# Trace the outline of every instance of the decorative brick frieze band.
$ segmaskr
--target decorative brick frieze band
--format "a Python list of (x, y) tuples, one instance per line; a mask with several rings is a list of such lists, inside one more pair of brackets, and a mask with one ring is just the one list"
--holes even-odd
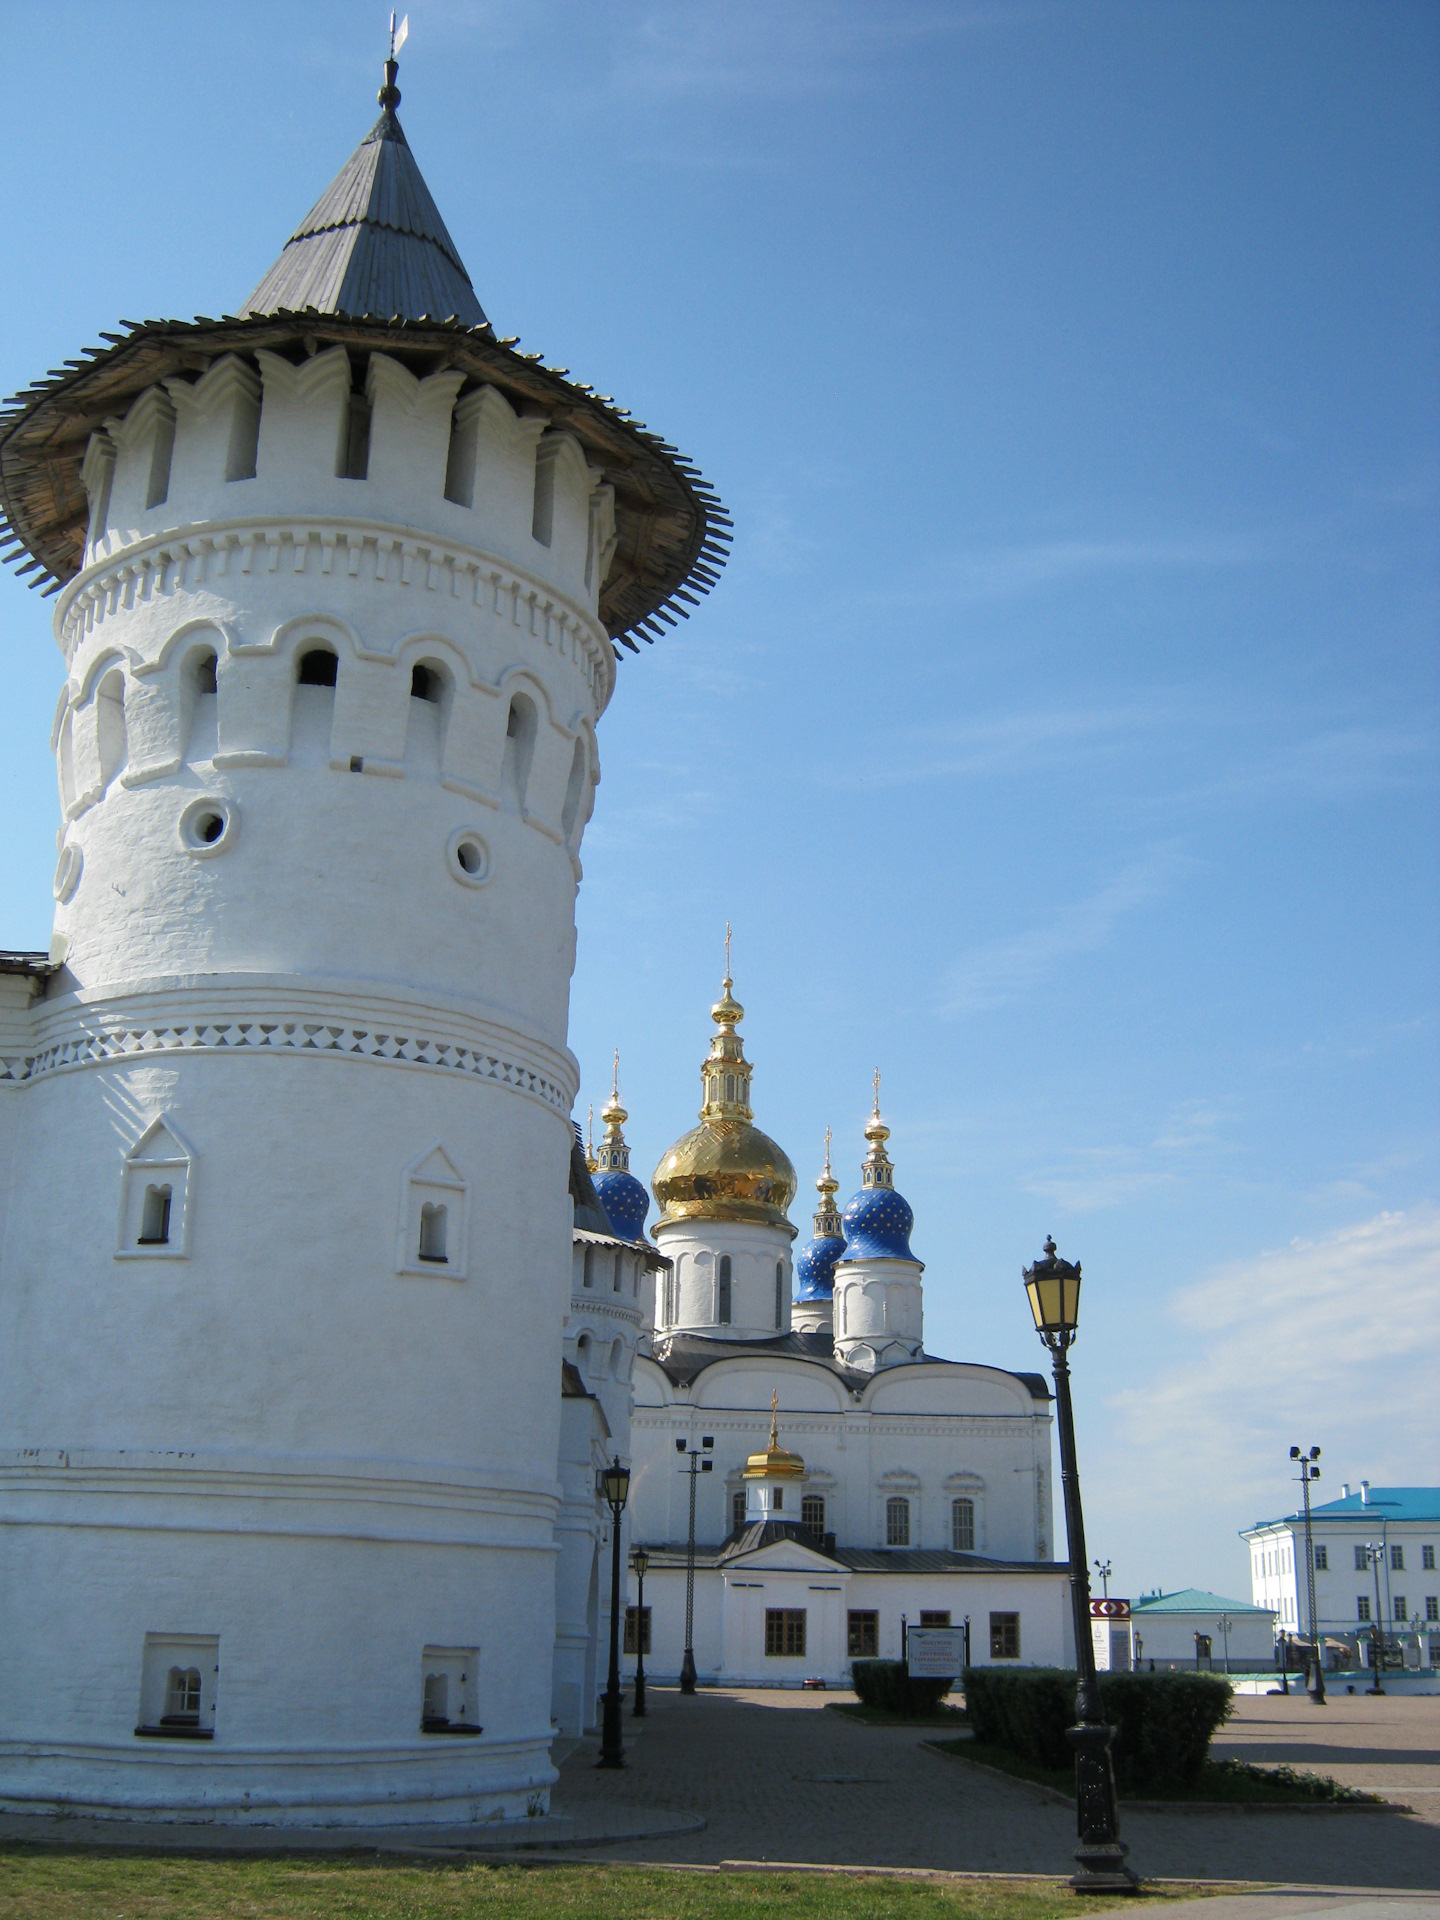
[(37, 1052), (0, 1055), (0, 1084), (28, 1084), (50, 1074), (149, 1055), (202, 1052), (287, 1052), (351, 1056), (488, 1080), (536, 1098), (561, 1114), (568, 1114), (574, 1095), (538, 1070), (485, 1050), (417, 1034), (413, 1028), (403, 1033), (305, 1019), (233, 1018), (215, 1021), (146, 1026), (104, 1025), (64, 1038)]

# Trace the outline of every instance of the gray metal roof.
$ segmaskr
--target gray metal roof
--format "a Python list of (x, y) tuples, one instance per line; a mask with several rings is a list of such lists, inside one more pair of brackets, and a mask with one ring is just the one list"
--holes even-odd
[(394, 110), (386, 106), (364, 140), (291, 237), (284, 250), (242, 308), (241, 317), (308, 310), (359, 317), (455, 319), (470, 327), (488, 324), (469, 277), (414, 158)]
[[(847, 1368), (835, 1357), (832, 1333), (826, 1329), (812, 1332), (793, 1331), (762, 1338), (736, 1339), (718, 1335), (681, 1333), (661, 1339), (651, 1357), (675, 1386), (689, 1386), (707, 1367), (735, 1358), (781, 1358), (810, 1362), (837, 1376), (857, 1398), (879, 1377), (889, 1377), (903, 1366), (957, 1364), (924, 1352), (917, 1359), (875, 1372)], [(1043, 1375), (1011, 1372), (1008, 1376), (1022, 1382), (1033, 1400), (1047, 1401), (1052, 1397)], [(990, 1372), (1007, 1373), (1006, 1369), (986, 1368)]]

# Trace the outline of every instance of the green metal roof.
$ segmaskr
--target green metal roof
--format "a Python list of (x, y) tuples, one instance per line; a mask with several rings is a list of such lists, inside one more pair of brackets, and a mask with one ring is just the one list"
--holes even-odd
[(1160, 1592), (1132, 1601), (1132, 1615), (1141, 1613), (1210, 1614), (1271, 1614), (1273, 1610), (1219, 1595), (1208, 1590), (1186, 1588), (1169, 1594)]

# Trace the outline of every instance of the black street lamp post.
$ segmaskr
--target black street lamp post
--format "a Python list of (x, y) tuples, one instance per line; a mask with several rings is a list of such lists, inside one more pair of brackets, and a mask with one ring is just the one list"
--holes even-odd
[(1315, 1557), (1312, 1533), (1310, 1487), (1312, 1481), (1320, 1479), (1320, 1470), (1317, 1464), (1321, 1449), (1313, 1446), (1306, 1454), (1297, 1446), (1291, 1446), (1290, 1458), (1297, 1463), (1302, 1484), (1309, 1621), (1313, 1655), (1313, 1678), (1310, 1691), (1312, 1703), (1318, 1706), (1327, 1704), (1323, 1670), (1323, 1655), (1316, 1601)]
[(643, 1584), (649, 1561), (649, 1554), (643, 1546), (635, 1546), (629, 1562), (637, 1577), (636, 1638), (637, 1663), (635, 1677), (632, 1717), (647, 1717), (644, 1663), (646, 1617), (643, 1596)]
[(1108, 1600), (1108, 1580), (1112, 1572), (1112, 1563), (1108, 1560), (1102, 1563), (1098, 1558), (1093, 1563), (1102, 1580), (1103, 1586), (1103, 1597)]
[(696, 1671), (693, 1646), (693, 1618), (695, 1563), (696, 1483), (697, 1472), (713, 1472), (713, 1459), (709, 1457), (714, 1447), (713, 1436), (703, 1436), (700, 1449), (690, 1448), (684, 1438), (676, 1438), (676, 1451), (686, 1457), (689, 1477), (689, 1513), (686, 1572), (685, 1643), (680, 1680), (680, 1692), (693, 1696), (696, 1690)]
[(612, 1534), (612, 1577), (609, 1640), (609, 1668), (607, 1688), (603, 1700), (601, 1754), (597, 1765), (602, 1768), (622, 1768), (625, 1763), (622, 1737), (620, 1667), (621, 1553), (621, 1518), (628, 1495), (630, 1472), (617, 1458), (599, 1474), (600, 1489), (611, 1510)]
[(1070, 1582), (1078, 1674), (1077, 1724), (1066, 1733), (1076, 1755), (1077, 1833), (1076, 1870), (1070, 1884), (1080, 1892), (1134, 1891), (1139, 1879), (1126, 1863), (1127, 1847), (1119, 1838), (1118, 1806), (1110, 1750), (1112, 1730), (1103, 1718), (1090, 1625), (1090, 1594), (1071, 1400), (1067, 1350), (1077, 1335), (1081, 1266), (1059, 1259), (1053, 1238), (1047, 1237), (1043, 1256), (1023, 1274), (1036, 1329), (1051, 1354), (1056, 1391), (1063, 1490), (1070, 1561)]

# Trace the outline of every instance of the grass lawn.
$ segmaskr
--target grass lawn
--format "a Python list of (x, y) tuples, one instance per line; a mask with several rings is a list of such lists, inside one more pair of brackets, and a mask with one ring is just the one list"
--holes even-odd
[[(1383, 1797), (1344, 1786), (1328, 1776), (1281, 1767), (1263, 1767), (1240, 1761), (1205, 1762), (1200, 1783), (1196, 1787), (1163, 1793), (1152, 1791), (1120, 1797), (1180, 1804), (1223, 1804), (1282, 1807), (1302, 1805), (1373, 1806), (1385, 1804)], [(1040, 1784), (1073, 1798), (1075, 1787), (1073, 1768), (1053, 1771), (1037, 1767), (1006, 1749), (982, 1744), (968, 1738), (927, 1742), (937, 1750)]]
[(1074, 1895), (1063, 1882), (1018, 1884), (989, 1879), (950, 1884), (813, 1874), (669, 1871), (627, 1866), (551, 1866), (389, 1863), (373, 1858), (223, 1858), (18, 1847), (0, 1850), (0, 1912), (9, 1920), (471, 1920), (726, 1920), (762, 1920), (780, 1910), (791, 1920), (916, 1920), (932, 1914), (955, 1920), (1044, 1920), (1095, 1912), (1111, 1903)]

